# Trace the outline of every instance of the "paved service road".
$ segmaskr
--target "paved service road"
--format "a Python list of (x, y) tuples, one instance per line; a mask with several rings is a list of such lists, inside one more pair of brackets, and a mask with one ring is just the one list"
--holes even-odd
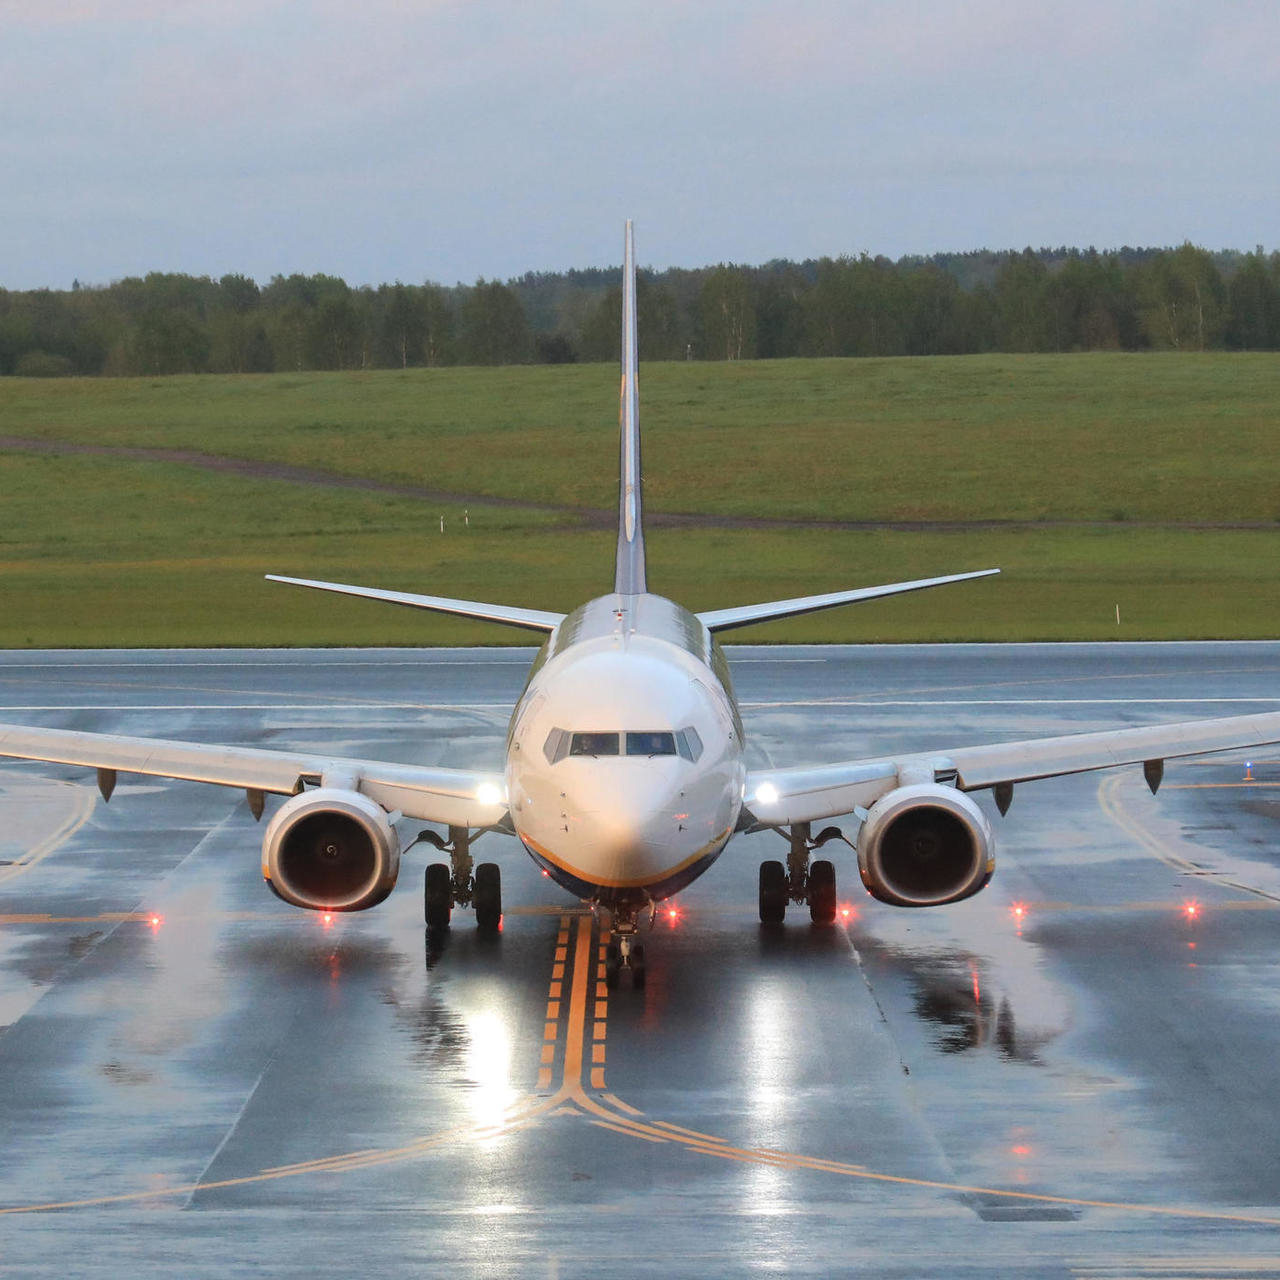
[[(421, 923), (422, 844), (407, 857), (399, 889), (375, 911), (325, 920), (276, 902), (258, 876), (259, 832), (239, 792), (124, 777), (107, 807), (87, 771), (16, 763), (0, 770), (0, 1276), (415, 1275), (549, 1276), (801, 1274), (1280, 1275), (1280, 758), (1267, 753), (1169, 765), (1159, 797), (1149, 796), (1139, 769), (1021, 786), (1001, 821), (996, 879), (982, 896), (947, 909), (907, 912), (873, 903), (859, 887), (852, 853), (835, 854), (845, 912), (836, 928), (816, 929), (793, 907), (782, 930), (755, 922), (757, 862), (785, 851), (775, 835), (739, 839), (654, 927), (646, 991), (603, 990), (600, 930), (507, 839), (488, 836), (477, 851), (502, 862), (507, 913), (499, 937), (482, 939), (461, 911), (445, 943), (427, 942)], [(753, 759), (780, 764), (1275, 708), (1280, 702), (1280, 644), (733, 649)], [(504, 650), (377, 651), (0, 654), (0, 720), (458, 764), (496, 763), (530, 652)]]

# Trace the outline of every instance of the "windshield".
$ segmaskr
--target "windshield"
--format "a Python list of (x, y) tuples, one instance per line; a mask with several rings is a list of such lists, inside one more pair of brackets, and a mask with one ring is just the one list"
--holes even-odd
[(622, 733), (614, 731), (585, 731), (571, 732), (558, 728), (552, 728), (544, 745), (544, 753), (549, 763), (555, 764), (569, 756), (599, 757), (624, 755), (631, 757), (680, 756), (689, 761), (696, 761), (702, 752), (702, 742), (691, 726), (677, 732), (666, 730), (628, 731)]
[(626, 755), (634, 756), (676, 755), (675, 735), (668, 731), (648, 731), (642, 732), (628, 731), (626, 735)]

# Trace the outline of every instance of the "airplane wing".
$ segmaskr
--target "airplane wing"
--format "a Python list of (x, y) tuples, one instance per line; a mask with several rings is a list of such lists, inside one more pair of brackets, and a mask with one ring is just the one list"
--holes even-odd
[(244, 788), (256, 813), (261, 813), (262, 793), (292, 795), (327, 778), (339, 778), (393, 813), (428, 822), (469, 827), (487, 827), (499, 824), (508, 812), (500, 774), (350, 759), (332, 756), (0, 724), (0, 756), (97, 768), (100, 790), (109, 799), (118, 771)]
[(1153, 790), (1158, 787), (1165, 759), (1248, 748), (1280, 742), (1280, 713), (1274, 712), (1118, 730), (1075, 734), (814, 767), (750, 770), (747, 781), (746, 807), (756, 826), (773, 826), (840, 816), (871, 805), (882, 795), (909, 780), (952, 783), (963, 792), (995, 787), (1001, 808), (1007, 807), (1013, 783), (1140, 763)]
[(847, 604), (917, 591), (943, 585), (996, 575), (1000, 570), (991, 569), (980, 571), (848, 590), (818, 595), (701, 612), (697, 616), (712, 633), (832, 608)]

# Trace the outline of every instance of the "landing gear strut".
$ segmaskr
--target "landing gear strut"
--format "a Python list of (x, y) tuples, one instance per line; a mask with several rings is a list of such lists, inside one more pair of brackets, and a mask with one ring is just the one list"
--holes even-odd
[(846, 839), (837, 827), (826, 827), (814, 840), (809, 822), (797, 822), (786, 831), (778, 830), (788, 840), (789, 848), (786, 866), (776, 860), (761, 862), (759, 874), (759, 918), (763, 925), (781, 925), (789, 902), (808, 904), (812, 923), (829, 926), (835, 921), (837, 910), (836, 878), (833, 864), (825, 859), (810, 861), (811, 852), (832, 839)]
[(447, 842), (435, 832), (423, 831), (417, 838), (450, 855), (450, 865), (439, 862), (429, 864), (426, 869), (424, 888), (424, 918), (428, 930), (440, 930), (449, 926), (453, 906), (474, 906), (478, 928), (483, 932), (496, 932), (500, 927), (502, 914), (500, 869), (496, 863), (474, 864), (470, 852), (473, 838), (468, 828), (450, 826)]
[(629, 971), (633, 989), (643, 989), (646, 981), (646, 964), (645, 947), (637, 938), (637, 923), (635, 909), (614, 909), (611, 925), (611, 941), (606, 945), (604, 971), (606, 988), (611, 991), (617, 988), (621, 972)]

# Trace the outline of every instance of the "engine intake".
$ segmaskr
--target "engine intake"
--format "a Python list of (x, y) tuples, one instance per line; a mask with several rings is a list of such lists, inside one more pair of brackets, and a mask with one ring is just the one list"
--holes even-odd
[(354, 911), (376, 906), (390, 893), (398, 877), (401, 847), (399, 839), (382, 807), (358, 792), (332, 788), (321, 788), (290, 798), (273, 816), (263, 835), (262, 874), (277, 895), (291, 904), (311, 910)]
[(934, 906), (958, 901), (976, 894), (987, 884), (994, 869), (994, 844), (990, 826), (980, 808), (963, 792), (930, 782), (898, 788), (881, 797), (870, 809), (857, 840), (859, 870), (865, 887), (877, 899), (894, 905), (910, 907)]

